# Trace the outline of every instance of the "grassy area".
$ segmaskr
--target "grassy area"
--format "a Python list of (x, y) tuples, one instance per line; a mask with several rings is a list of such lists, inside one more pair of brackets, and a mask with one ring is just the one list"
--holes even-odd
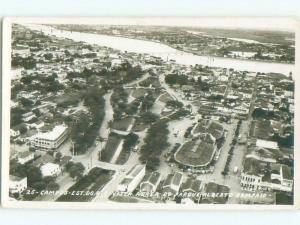
[(127, 151), (123, 149), (120, 154), (116, 162), (116, 164), (118, 164), (122, 165), (126, 163), (129, 158), (130, 154), (130, 151)]
[(105, 148), (101, 151), (101, 161), (110, 162), (110, 160), (111, 160), (121, 141), (121, 137), (118, 135), (113, 133), (112, 132), (108, 138)]
[(128, 128), (132, 123), (134, 119), (131, 117), (125, 117), (127, 118), (123, 118), (119, 120), (114, 121), (111, 126), (112, 130), (113, 129), (124, 131), (127, 131)]
[(80, 179), (72, 186), (68, 189), (68, 193), (65, 195), (60, 196), (56, 201), (63, 202), (85, 202), (89, 201), (95, 197), (95, 192), (100, 191), (111, 179), (114, 173), (113, 171), (105, 170), (97, 167), (92, 169), (89, 173)]
[(152, 85), (152, 87), (156, 88), (161, 86), (158, 78), (156, 77), (148, 77), (148, 78), (140, 82), (139, 81), (139, 85), (145, 87), (150, 87), (148, 86)]
[(143, 131), (148, 128), (149, 128), (150, 125), (148, 124), (146, 124), (139, 120), (137, 120), (133, 128), (134, 133), (135, 132), (139, 132)]
[(166, 92), (167, 93), (162, 94), (158, 100), (164, 103), (166, 103), (171, 100), (174, 100), (170, 94)]
[(76, 100), (81, 101), (79, 100), (83, 97), (83, 93), (82, 93), (78, 91), (79, 92), (73, 92), (65, 93), (57, 97), (55, 97), (51, 100), (54, 102), (58, 104), (64, 103), (67, 102), (71, 102)]
[(132, 92), (132, 96), (135, 98), (139, 98), (144, 96), (148, 91), (147, 89), (136, 89)]

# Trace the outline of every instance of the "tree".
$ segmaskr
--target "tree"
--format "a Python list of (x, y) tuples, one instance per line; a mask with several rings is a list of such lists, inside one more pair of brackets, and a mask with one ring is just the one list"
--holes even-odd
[(150, 93), (148, 93), (142, 100), (142, 109), (147, 111), (148, 110), (152, 107), (155, 101), (155, 100), (154, 96)]
[(20, 134), (23, 134), (27, 132), (27, 128), (25, 124), (23, 126), (22, 124), (19, 130)]
[(178, 76), (177, 74), (169, 74), (165, 76), (165, 81), (166, 83), (171, 85), (176, 84)]
[(56, 191), (59, 190), (59, 184), (55, 183), (57, 182), (52, 181), (51, 183), (50, 181), (46, 187), (46, 190), (52, 191)]
[(55, 160), (56, 162), (60, 162), (62, 156), (61, 152), (57, 152), (55, 155)]
[(153, 171), (157, 170), (158, 166), (159, 168), (160, 162), (159, 158), (153, 157), (155, 158), (149, 158), (147, 161), (146, 168), (149, 170)]
[(80, 163), (76, 163), (69, 169), (69, 173), (72, 178), (81, 178), (83, 175), (83, 171), (84, 173), (85, 167)]
[(149, 111), (147, 112), (145, 112), (141, 114), (141, 118), (142, 122), (146, 124), (150, 124), (157, 121), (159, 118), (160, 117), (156, 114)]
[(126, 150), (130, 150), (130, 148), (132, 148), (135, 144), (136, 146), (137, 140), (138, 142), (139, 136), (137, 134), (133, 133), (129, 133), (125, 138), (123, 145), (123, 148)]
[(167, 100), (166, 106), (174, 108), (182, 108), (183, 107), (183, 103), (179, 101), (175, 100), (169, 100), (168, 102)]
[(160, 120), (152, 124), (152, 125), (148, 130), (147, 135), (144, 140), (145, 144), (142, 146), (141, 151), (141, 155), (140, 160), (142, 161), (146, 161), (151, 158), (154, 158), (160, 156), (162, 152), (165, 148), (169, 146), (168, 139), (168, 134), (169, 132), (167, 122), (164, 120)]

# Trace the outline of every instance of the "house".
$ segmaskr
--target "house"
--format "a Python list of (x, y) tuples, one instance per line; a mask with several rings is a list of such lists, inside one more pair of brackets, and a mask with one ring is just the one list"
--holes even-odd
[(21, 178), (16, 176), (10, 175), (9, 178), (9, 192), (12, 194), (16, 193), (20, 193), (26, 189), (27, 189), (27, 177), (25, 177)]
[(53, 163), (55, 162), (55, 158), (52, 155), (48, 154), (44, 154), (44, 155), (36, 159), (32, 164), (34, 166), (39, 167), (45, 164), (49, 163)]
[(37, 121), (37, 122), (30, 124), (31, 129), (32, 128), (39, 129), (41, 128), (45, 126), (43, 125), (45, 125), (43, 121)]
[(39, 147), (47, 149), (55, 149), (59, 147), (66, 139), (68, 136), (68, 130), (67, 126), (63, 125), (57, 125), (50, 131), (42, 133), (39, 133), (32, 137), (31, 142), (32, 145), (36, 147)]
[(227, 201), (229, 196), (230, 188), (226, 186), (218, 184), (213, 182), (209, 182), (209, 183), (205, 185), (204, 191), (205, 195), (202, 196), (201, 203), (212, 204), (225, 204)]
[(181, 198), (181, 203), (187, 204), (190, 203), (194, 203), (198, 201), (200, 197), (200, 195), (199, 195), (202, 188), (202, 184), (200, 180), (195, 179), (191, 178), (189, 178), (182, 184), (181, 189), (180, 194), (179, 194), (182, 199)]
[(181, 185), (183, 181), (183, 174), (178, 172), (173, 173), (175, 174), (169, 174), (163, 184), (163, 193), (170, 193), (172, 195), (176, 195), (179, 191)]
[(22, 116), (23, 121), (26, 122), (27, 122), (33, 119), (34, 118), (36, 118), (35, 114), (32, 112), (26, 112), (28, 113), (24, 113)]
[(161, 174), (157, 172), (152, 172), (150, 175), (146, 176), (142, 182), (141, 182), (140, 186), (140, 190), (144, 192), (155, 192), (161, 180)]
[(11, 128), (10, 131), (10, 136), (14, 138), (15, 137), (19, 136), (20, 135), (20, 131), (16, 129)]
[(20, 153), (19, 153), (17, 157), (18, 163), (23, 164), (24, 164), (34, 159), (34, 153), (30, 151), (25, 151)]
[(41, 172), (43, 177), (50, 176), (57, 176), (61, 173), (61, 169), (59, 165), (55, 163), (47, 163), (43, 165), (40, 168)]
[(145, 175), (146, 169), (145, 165), (135, 165), (126, 175), (126, 176), (121, 182), (118, 186), (118, 191), (125, 192), (133, 192), (141, 181)]

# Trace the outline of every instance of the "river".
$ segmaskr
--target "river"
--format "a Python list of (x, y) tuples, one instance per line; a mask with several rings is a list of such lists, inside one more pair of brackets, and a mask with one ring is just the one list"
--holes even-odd
[(228, 68), (232, 68), (236, 70), (267, 73), (280, 73), (287, 75), (292, 71), (294, 75), (295, 65), (291, 64), (267, 62), (245, 60), (215, 57), (200, 56), (177, 50), (164, 44), (150, 41), (140, 40), (121, 37), (79, 32), (72, 32), (53, 28), (49, 26), (37, 24), (21, 24), (33, 30), (43, 31), (46, 35), (53, 35), (60, 38), (68, 38), (77, 41), (81, 41), (90, 44), (95, 44), (112, 48), (122, 51), (149, 54), (155, 56), (160, 57), (164, 60), (175, 60), (177, 64), (191, 65), (200, 64), (198, 65)]

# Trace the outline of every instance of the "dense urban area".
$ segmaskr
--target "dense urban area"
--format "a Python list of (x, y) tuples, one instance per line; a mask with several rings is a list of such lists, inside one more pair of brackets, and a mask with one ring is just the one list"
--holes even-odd
[[(12, 31), (11, 76), (10, 178), (9, 189), (11, 199), (26, 201), (99, 202), (207, 204), (292, 204), (294, 188), (294, 83), (293, 74), (264, 73), (201, 65), (182, 65), (173, 60), (163, 60), (157, 56), (124, 51), (51, 35), (51, 29), (58, 28), (72, 32), (76, 31), (89, 32), (162, 42), (174, 48), (195, 54), (266, 61), (294, 63), (294, 41), (289, 41), (291, 34), (275, 36), (274, 43), (259, 43), (265, 40), (245, 42), (235, 38), (227, 38), (225, 32), (193, 29), (128, 27), (78, 26), (51, 26), (48, 33), (18, 24), (13, 24)], [(264, 38), (268, 38), (267, 31)]]
[(96, 25), (92, 26), (76, 25), (54, 25), (58, 28), (73, 31), (79, 31), (130, 38), (153, 41), (166, 44), (178, 50), (184, 51), (199, 55), (215, 56), (242, 59), (264, 61), (283, 62), (287, 62), (291, 63), (295, 61), (295, 36), (293, 33), (283, 32), (276, 32), (276, 36), (273, 31), (230, 30), (222, 29), (209, 29), (189, 27), (168, 27), (146, 26), (114, 26)]

